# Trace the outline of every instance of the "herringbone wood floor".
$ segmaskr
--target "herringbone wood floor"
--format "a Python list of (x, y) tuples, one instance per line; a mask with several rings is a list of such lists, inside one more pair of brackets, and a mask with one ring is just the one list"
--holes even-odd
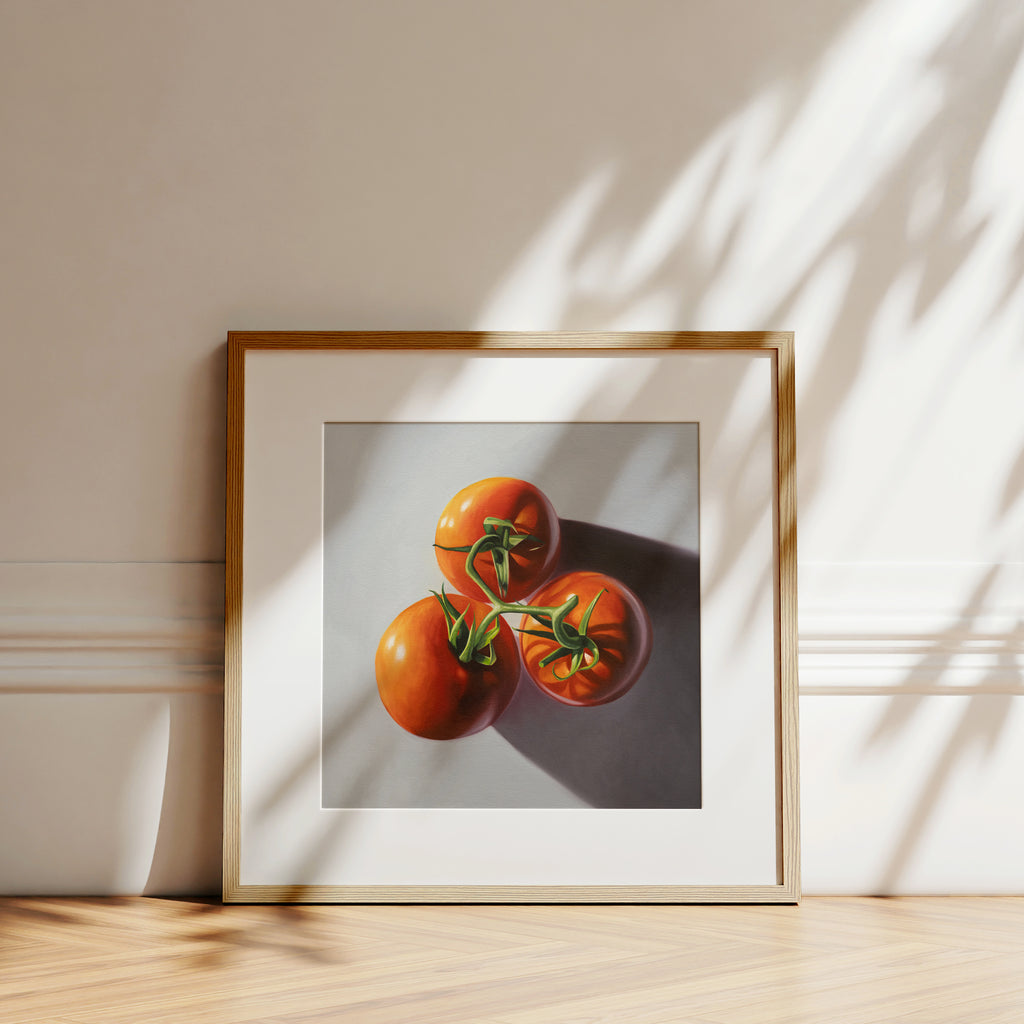
[(1017, 1024), (1024, 1021), (1024, 899), (948, 898), (919, 899), (807, 899), (800, 907), (450, 906), (224, 906), (208, 901), (144, 899), (11, 899), (0, 901), (0, 1021), (9, 1024), (292, 1024), (427, 1022), (487, 1024), (662, 1024), (768, 1024), (782, 1022)]

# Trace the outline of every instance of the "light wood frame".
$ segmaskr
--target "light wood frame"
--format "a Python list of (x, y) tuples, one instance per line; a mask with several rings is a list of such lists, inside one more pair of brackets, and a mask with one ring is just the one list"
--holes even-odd
[[(381, 903), (433, 902), (552, 903), (576, 902), (705, 903), (796, 903), (800, 899), (797, 684), (795, 402), (793, 334), (787, 332), (501, 333), (469, 332), (230, 332), (228, 336), (225, 680), (225, 767), (223, 893), (224, 902), (336, 902)], [(529, 886), (396, 886), (243, 884), (240, 879), (241, 854), (240, 791), (242, 672), (242, 553), (245, 503), (243, 486), (246, 353), (265, 350), (382, 350), (471, 352), (492, 349), (572, 352), (582, 357), (604, 351), (639, 350), (674, 350), (770, 353), (774, 410), (775, 493), (776, 625), (776, 710), (777, 792), (776, 809), (777, 881), (775, 885)]]

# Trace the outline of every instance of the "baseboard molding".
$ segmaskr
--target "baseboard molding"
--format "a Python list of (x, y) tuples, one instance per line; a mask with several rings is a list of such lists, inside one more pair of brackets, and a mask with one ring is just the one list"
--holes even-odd
[(0, 563), (0, 693), (220, 693), (223, 689), (223, 563)]
[(888, 693), (939, 694), (1024, 694), (1024, 563), (813, 563), (800, 566), (799, 621), (800, 692), (805, 695), (878, 695)]
[[(0, 889), (7, 892), (171, 893), (217, 891), (220, 861), (220, 816), (223, 565), (200, 563), (0, 563), (0, 686), (5, 810), (12, 839), (0, 853)], [(1004, 814), (1019, 790), (1024, 663), (1024, 587), (1020, 565), (801, 565), (800, 598), (801, 746), (805, 892), (830, 892), (1021, 891), (1021, 833)]]
[[(981, 693), (1024, 695), (1024, 563), (801, 563), (799, 599), (799, 690), (804, 696), (903, 693), (947, 695)], [(0, 693), (220, 693), (223, 689), (223, 563), (132, 563), (0, 562)]]

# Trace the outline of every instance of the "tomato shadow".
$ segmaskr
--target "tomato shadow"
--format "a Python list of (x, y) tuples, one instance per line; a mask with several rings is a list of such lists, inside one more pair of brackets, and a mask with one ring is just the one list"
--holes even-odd
[(653, 651), (647, 667), (632, 691), (610, 704), (589, 708), (568, 707), (543, 694), (524, 673), (513, 702), (493, 728), (520, 753), (591, 806), (607, 808), (699, 808), (701, 804), (700, 653), (700, 594), (699, 559), (695, 553), (658, 541), (585, 522), (562, 520), (562, 549), (558, 573), (584, 569), (603, 571), (629, 585), (646, 605), (653, 626)]

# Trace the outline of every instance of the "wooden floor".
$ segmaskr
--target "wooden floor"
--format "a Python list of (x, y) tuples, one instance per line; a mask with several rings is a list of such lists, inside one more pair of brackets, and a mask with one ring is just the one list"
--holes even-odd
[(293, 1024), (427, 1022), (487, 1024), (607, 1024), (766, 1024), (782, 1022), (1017, 1024), (1024, 1021), (1024, 899), (966, 898), (892, 899), (808, 899), (799, 907), (420, 906), (224, 907), (211, 901), (132, 899), (11, 899), (0, 901), (0, 1020), (5, 1024)]

